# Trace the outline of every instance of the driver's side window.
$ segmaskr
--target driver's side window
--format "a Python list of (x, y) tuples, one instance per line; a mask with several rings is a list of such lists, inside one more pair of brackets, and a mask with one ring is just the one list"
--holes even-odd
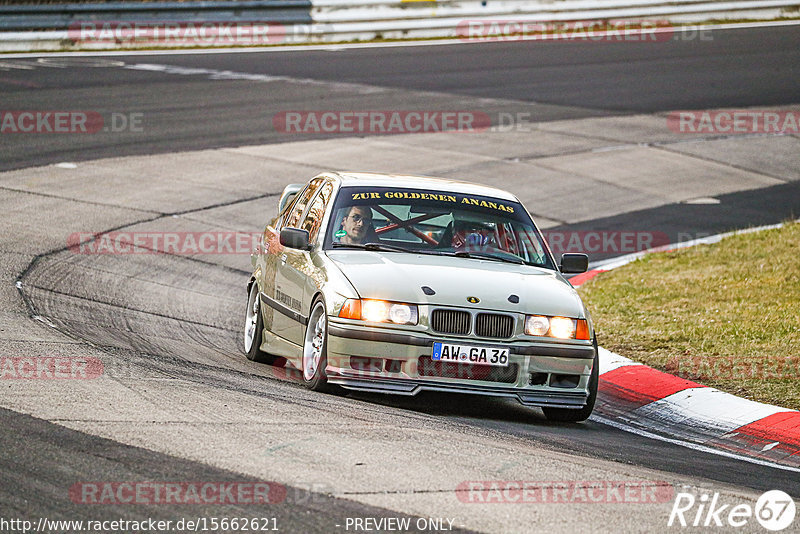
[(319, 193), (314, 199), (300, 228), (309, 231), (309, 242), (313, 243), (318, 235), (327, 204), (330, 199), (333, 186), (333, 182), (326, 182), (320, 189)]
[(322, 178), (314, 179), (305, 190), (298, 194), (298, 198), (292, 207), (290, 213), (284, 222), (283, 227), (290, 227), (297, 228), (301, 217), (308, 203), (322, 182)]

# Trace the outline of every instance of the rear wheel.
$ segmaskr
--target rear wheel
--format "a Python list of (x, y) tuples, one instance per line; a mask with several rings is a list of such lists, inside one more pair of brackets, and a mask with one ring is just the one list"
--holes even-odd
[(580, 409), (556, 408), (543, 408), (544, 415), (549, 421), (558, 422), (580, 422), (588, 419), (592, 412), (595, 405), (599, 381), (599, 352), (597, 348), (597, 344), (595, 339), (595, 355), (589, 382), (589, 394), (586, 405)]
[(251, 286), (248, 297), (244, 333), (244, 347), (247, 358), (250, 360), (262, 363), (274, 363), (274, 356), (259, 350), (263, 340), (263, 319), (260, 310), (260, 304), (258, 283), (254, 281)]

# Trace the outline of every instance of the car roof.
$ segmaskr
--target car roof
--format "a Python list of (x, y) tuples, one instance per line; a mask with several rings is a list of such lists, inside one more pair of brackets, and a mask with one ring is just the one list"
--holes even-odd
[(479, 195), (497, 198), (512, 201), (519, 201), (514, 195), (504, 190), (484, 185), (463, 181), (414, 175), (373, 173), (361, 172), (332, 172), (327, 174), (338, 179), (343, 186), (380, 187), (400, 187), (406, 189), (415, 189), (427, 191), (431, 190)]

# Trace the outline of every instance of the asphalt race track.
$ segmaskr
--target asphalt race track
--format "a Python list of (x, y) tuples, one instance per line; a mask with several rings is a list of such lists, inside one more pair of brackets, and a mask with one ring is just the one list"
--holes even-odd
[[(472, 109), (478, 98), (492, 99), (493, 105), (479, 107), (488, 113), (499, 110), (530, 113), (533, 121), (690, 109), (778, 106), (800, 102), (797, 68), (800, 63), (800, 36), (795, 25), (761, 30), (725, 30), (687, 40), (662, 43), (487, 43), (415, 47), (367, 48), (338, 51), (244, 53), (240, 54), (107, 56), (103, 58), (0, 59), (0, 83), (4, 107), (11, 109), (88, 109), (120, 113), (144, 113), (146, 129), (82, 140), (71, 136), (52, 136), (43, 144), (22, 136), (6, 138), (0, 170), (67, 161), (286, 141), (287, 136), (272, 129), (271, 116), (278, 111), (297, 109), (439, 109), (445, 101), (450, 109)], [(116, 61), (132, 64), (158, 64), (288, 78), (271, 84), (232, 80), (222, 84), (209, 73), (182, 74), (103, 67)], [(291, 80), (313, 80), (366, 86), (332, 88), (330, 84), (292, 84)]]
[[(273, 213), (281, 188), (331, 166), (376, 165), (385, 160), (387, 169), (418, 166), (420, 173), (458, 176), (474, 170), (476, 179), (511, 189), (551, 231), (655, 229), (669, 236), (706, 234), (783, 221), (800, 213), (797, 135), (718, 139), (692, 144), (662, 132), (667, 111), (751, 107), (796, 109), (800, 101), (800, 31), (793, 27), (715, 31), (712, 38), (624, 44), (506, 43), (234, 53), (0, 58), (0, 95), (7, 110), (94, 110), (105, 117), (141, 114), (142, 130), (69, 135), (0, 134), (0, 188), (2, 274), (0, 343), (5, 356), (78, 356), (102, 359), (105, 375), (93, 381), (0, 381), (0, 518), (106, 519), (230, 517), (273, 518), (283, 532), (347, 532), (347, 518), (450, 518), (454, 529), (491, 532), (555, 531), (648, 532), (664, 531), (673, 499), (654, 503), (466, 504), (455, 488), (469, 480), (606, 481), (656, 481), (664, 487), (720, 495), (726, 503), (754, 502), (762, 491), (778, 488), (800, 499), (800, 473), (631, 434), (592, 420), (580, 425), (551, 424), (538, 412), (510, 402), (429, 394), (409, 399), (362, 394), (342, 398), (309, 392), (274, 368), (246, 361), (240, 347), (249, 259), (246, 255), (83, 255), (66, 249), (73, 232), (110, 230), (151, 231), (259, 230)], [(273, 128), (272, 117), (283, 110), (479, 109), (495, 121), (503, 112), (537, 125), (534, 132), (500, 134), (504, 149), (477, 147), (494, 134), (430, 137), (283, 133)], [(69, 489), (82, 482), (165, 481), (273, 481), (282, 485), (286, 496), (274, 504), (85, 505)], [(625, 146), (633, 168), (657, 154), (665, 168), (691, 160), (680, 172), (711, 184), (675, 197), (666, 181), (648, 185), (651, 196), (620, 187), (621, 180), (581, 181), (583, 169)], [(582, 202), (497, 170), (518, 161), (517, 152), (561, 179), (574, 172), (573, 191), (591, 185), (604, 194)], [(592, 260), (616, 255), (613, 251), (600, 251)], [(685, 201), (712, 196), (714, 203)]]

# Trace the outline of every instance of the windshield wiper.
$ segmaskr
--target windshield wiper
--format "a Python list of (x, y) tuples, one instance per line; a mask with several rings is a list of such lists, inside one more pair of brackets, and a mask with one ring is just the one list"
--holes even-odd
[(499, 256), (487, 253), (461, 251), (457, 251), (452, 254), (457, 257), (485, 259), (503, 262), (506, 262), (523, 265), (526, 263), (523, 259), (512, 256)]
[(372, 242), (370, 243), (360, 244), (336, 243), (332, 243), (332, 247), (337, 248), (356, 248), (368, 250), (383, 251), (389, 251), (413, 253), (417, 251), (398, 246)]
[(416, 254), (416, 253), (423, 254), (443, 255), (441, 252), (435, 251), (405, 248), (400, 246), (374, 242), (363, 244), (351, 244), (335, 242), (331, 244), (333, 248), (355, 248), (367, 250), (380, 251), (402, 252)]
[(367, 243), (363, 244), (359, 243), (340, 243), (332, 243), (332, 248), (355, 248), (368, 250), (383, 251), (408, 252), (416, 252), (412, 250), (397, 246), (378, 243)]

